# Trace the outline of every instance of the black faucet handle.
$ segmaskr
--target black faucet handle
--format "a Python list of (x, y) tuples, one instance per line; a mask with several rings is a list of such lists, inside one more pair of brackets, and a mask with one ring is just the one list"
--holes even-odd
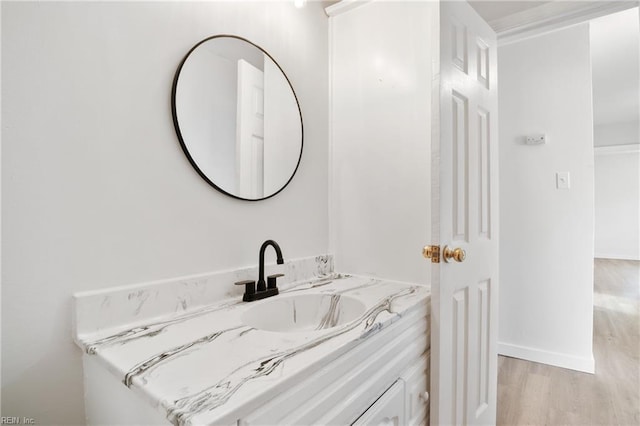
[(282, 277), (285, 275), (280, 273), (278, 274), (274, 274), (267, 277), (267, 288), (271, 289), (276, 288), (277, 288), (276, 282), (277, 278)]
[(245, 285), (245, 295), (250, 295), (255, 294), (255, 280), (245, 280), (243, 281), (235, 282), (235, 285)]

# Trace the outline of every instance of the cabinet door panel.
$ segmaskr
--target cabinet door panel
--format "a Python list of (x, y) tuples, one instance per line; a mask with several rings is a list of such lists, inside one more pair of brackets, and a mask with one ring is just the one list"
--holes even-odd
[(400, 377), (405, 381), (406, 395), (405, 401), (406, 407), (406, 424), (410, 426), (428, 424), (427, 420), (429, 405), (429, 398), (428, 394), (429, 388), (429, 371), (430, 353), (428, 352), (416, 362), (412, 367)]
[(405, 424), (405, 396), (404, 381), (399, 379), (370, 407), (351, 426), (400, 426)]

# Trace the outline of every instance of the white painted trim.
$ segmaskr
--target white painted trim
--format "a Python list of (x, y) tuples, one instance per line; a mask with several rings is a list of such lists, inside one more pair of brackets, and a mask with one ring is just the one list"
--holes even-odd
[(499, 342), (498, 345), (498, 353), (501, 355), (517, 358), (549, 365), (594, 374), (595, 370), (595, 361), (592, 355), (586, 358), (554, 352), (528, 347)]
[(595, 155), (604, 155), (619, 154), (640, 153), (640, 144), (626, 144), (624, 145), (602, 146), (598, 146), (594, 148)]
[(549, 2), (533, 8), (509, 15), (499, 19), (488, 22), (498, 35), (498, 44), (501, 46), (570, 26), (578, 24), (603, 16), (638, 6), (638, 2), (625, 0), (621, 1), (602, 1), (576, 2)]
[[(1, 156), (2, 148), (2, 137), (0, 134), (0, 223), (2, 223), (2, 199), (1, 192), (2, 184), (1, 186), (2, 166)], [(4, 276), (2, 273), (2, 244), (0, 244), (0, 290), (2, 287), (2, 276)], [(0, 7), (0, 44), (2, 40), (1, 32), (2, 23), (2, 7)], [(0, 293), (0, 326), (1, 328), (2, 308), (1, 310), (2, 303), (1, 290)], [(0, 81), (2, 81), (1, 75), (2, 65), (1, 67), (2, 61), (0, 54)], [(0, 392), (0, 412), (2, 412), (2, 406), (1, 389)], [(2, 114), (0, 114), (0, 129), (2, 129)], [(0, 225), (0, 243), (2, 240), (2, 228)], [(2, 365), (2, 355), (0, 350), (0, 365)], [(0, 383), (2, 383), (2, 374), (0, 368)]]
[(333, 17), (351, 10), (370, 2), (371, 0), (341, 0), (341, 1), (325, 8), (325, 12), (328, 17)]
[[(328, 103), (328, 159), (327, 163), (328, 167), (328, 199), (327, 203), (328, 221), (328, 252), (335, 253), (337, 238), (336, 227), (335, 223), (336, 219), (336, 198), (334, 188), (334, 126), (333, 111), (334, 63), (334, 51), (335, 25), (333, 19), (328, 19)], [(336, 261), (334, 256), (334, 262)]]
[(601, 259), (627, 260), (640, 261), (640, 257), (627, 254), (614, 253), (608, 252), (599, 252), (595, 253), (594, 258)]

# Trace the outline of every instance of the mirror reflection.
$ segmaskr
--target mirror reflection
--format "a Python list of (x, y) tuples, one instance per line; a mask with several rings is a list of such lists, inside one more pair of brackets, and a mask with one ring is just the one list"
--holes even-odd
[(235, 36), (215, 36), (198, 43), (185, 57), (177, 71), (173, 86), (172, 101), (174, 124), (183, 150), (198, 173), (215, 188), (234, 197), (249, 200), (259, 200), (273, 196), (284, 188), (295, 174), (301, 156), (303, 139), (302, 120), (297, 99), (289, 80), (276, 62), (261, 48), (246, 40)]

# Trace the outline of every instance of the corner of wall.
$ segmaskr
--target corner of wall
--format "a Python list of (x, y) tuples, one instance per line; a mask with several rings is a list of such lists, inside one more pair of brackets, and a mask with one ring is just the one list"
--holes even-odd
[(593, 374), (595, 373), (595, 360), (592, 352), (590, 356), (582, 357), (528, 347), (506, 343), (498, 342), (498, 354), (505, 356), (517, 358), (525, 360), (549, 365), (573, 370)]

